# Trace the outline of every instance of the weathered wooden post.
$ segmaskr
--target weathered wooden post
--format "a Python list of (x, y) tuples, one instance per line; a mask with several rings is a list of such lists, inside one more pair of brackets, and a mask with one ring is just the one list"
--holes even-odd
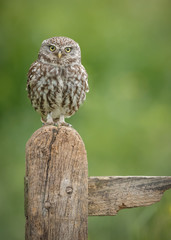
[(28, 141), (26, 147), (26, 166), (25, 189), (25, 209), (26, 223), (25, 240), (88, 240), (87, 225), (88, 216), (102, 216), (116, 215), (119, 210), (126, 208), (131, 208), (141, 206), (147, 206), (159, 201), (165, 191), (171, 188), (171, 176), (156, 177), (136, 176), (88, 177), (87, 156), (83, 141), (79, 135), (74, 129), (67, 127), (44, 126), (36, 131)]
[(45, 126), (37, 130), (28, 141), (26, 147), (26, 166), (25, 189), (25, 207), (26, 223), (25, 240), (87, 240), (88, 199), (88, 171), (86, 151), (82, 140), (79, 135), (74, 129), (66, 127)]

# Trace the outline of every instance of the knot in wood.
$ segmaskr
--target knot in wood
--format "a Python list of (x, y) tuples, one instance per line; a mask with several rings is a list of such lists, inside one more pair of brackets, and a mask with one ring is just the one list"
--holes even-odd
[(51, 206), (50, 202), (47, 201), (47, 203), (46, 201), (44, 205), (46, 209), (49, 209)]
[(70, 186), (67, 186), (66, 189), (66, 193), (68, 194), (72, 194), (73, 190), (74, 189)]

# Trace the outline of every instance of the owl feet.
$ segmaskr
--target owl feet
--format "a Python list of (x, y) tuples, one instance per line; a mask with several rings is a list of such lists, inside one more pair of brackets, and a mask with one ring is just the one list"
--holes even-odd
[(51, 125), (55, 125), (55, 124), (52, 117), (52, 113), (50, 113), (47, 115), (47, 119), (45, 121), (42, 117), (41, 119), (41, 123), (42, 121), (43, 126)]
[(72, 127), (72, 125), (68, 123), (65, 122), (65, 119), (63, 115), (62, 114), (57, 122), (57, 126), (63, 126)]
[(60, 122), (62, 123), (58, 122), (57, 125), (59, 128), (61, 126), (72, 127), (72, 125), (68, 123), (64, 122)]
[(72, 127), (72, 125), (68, 123), (65, 122), (65, 119), (63, 115), (60, 116), (60, 118), (53, 119), (52, 117), (52, 113), (49, 113), (47, 116), (46, 120), (42, 118), (41, 117), (41, 121), (43, 125), (44, 126), (53, 125), (59, 127), (61, 126)]
[(47, 115), (47, 119), (46, 123), (49, 125), (53, 125), (54, 123), (52, 116), (52, 113), (50, 113)]

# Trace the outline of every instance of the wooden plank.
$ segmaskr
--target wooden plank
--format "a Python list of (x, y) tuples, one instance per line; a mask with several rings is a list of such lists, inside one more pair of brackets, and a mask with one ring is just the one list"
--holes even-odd
[(171, 177), (163, 176), (165, 177), (153, 177), (137, 176), (133, 176), (123, 177), (118, 176), (114, 177), (90, 177), (88, 183), (88, 212), (89, 216), (98, 216), (102, 215), (103, 216), (116, 215), (119, 210), (126, 208), (130, 208), (142, 206), (147, 206), (159, 201), (165, 191), (171, 188)]
[(73, 129), (69, 127), (64, 127), (46, 126), (37, 130), (28, 141), (26, 147), (26, 166), (25, 189), (25, 203), (26, 229), (25, 240), (87, 240), (88, 201), (88, 175), (87, 156), (83, 141), (77, 132)]

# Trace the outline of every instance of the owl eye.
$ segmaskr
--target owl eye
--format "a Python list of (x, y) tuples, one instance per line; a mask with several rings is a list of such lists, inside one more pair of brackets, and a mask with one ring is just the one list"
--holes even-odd
[(54, 52), (56, 49), (56, 47), (52, 45), (50, 45), (49, 48), (51, 52)]
[(65, 49), (65, 53), (66, 51), (67, 53), (71, 52), (71, 47), (66, 47)]

